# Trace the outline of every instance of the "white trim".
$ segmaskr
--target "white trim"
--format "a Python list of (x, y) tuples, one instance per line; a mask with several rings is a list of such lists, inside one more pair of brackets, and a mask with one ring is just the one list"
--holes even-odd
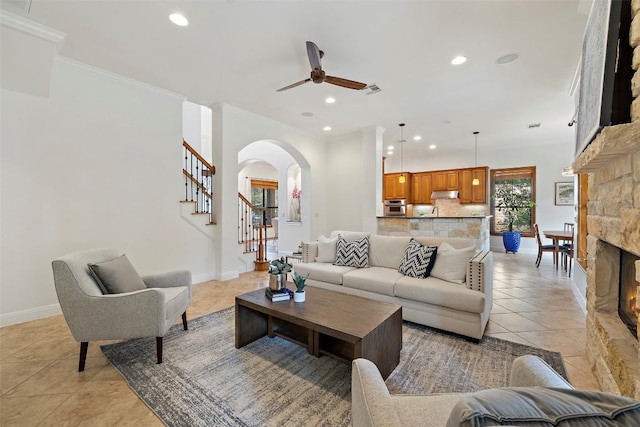
[(25, 18), (19, 15), (3, 10), (0, 13), (0, 24), (33, 36), (58, 44), (62, 42), (67, 37), (66, 33), (54, 29)]
[(239, 273), (238, 270), (232, 270), (230, 271), (221, 273), (219, 278), (216, 280), (223, 281), (235, 279), (239, 277)]
[(115, 81), (139, 87), (154, 92), (177, 99), (183, 102), (187, 99), (187, 96), (174, 92), (137, 80), (109, 71), (84, 63), (75, 60), (58, 54), (54, 59), (59, 62), (79, 68), (102, 76)]
[(51, 305), (33, 308), (15, 312), (3, 314), (0, 314), (0, 326), (2, 327), (25, 322), (44, 318), (62, 314), (60, 305), (56, 303)]
[(210, 272), (211, 273), (204, 273), (192, 276), (192, 284), (197, 284), (209, 281), (215, 280), (215, 276), (214, 273)]

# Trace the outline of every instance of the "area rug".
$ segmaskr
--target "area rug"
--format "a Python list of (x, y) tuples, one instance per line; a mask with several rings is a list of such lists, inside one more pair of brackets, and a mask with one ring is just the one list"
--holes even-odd
[[(138, 339), (102, 346), (103, 353), (126, 380), (131, 388), (167, 426), (347, 426), (350, 422), (350, 383), (351, 367), (328, 357), (317, 358), (307, 353), (306, 349), (282, 339), (264, 337), (240, 349), (234, 348), (234, 309), (230, 308), (189, 321), (189, 331), (183, 331), (181, 325), (174, 326), (164, 337), (164, 359), (162, 364), (156, 365), (155, 338)], [(469, 392), (508, 384), (511, 362), (520, 355), (533, 354), (540, 356), (566, 378), (566, 373), (560, 354), (485, 336), (479, 344), (420, 325), (403, 322), (403, 346), (400, 363), (385, 382), (392, 393), (410, 393)]]

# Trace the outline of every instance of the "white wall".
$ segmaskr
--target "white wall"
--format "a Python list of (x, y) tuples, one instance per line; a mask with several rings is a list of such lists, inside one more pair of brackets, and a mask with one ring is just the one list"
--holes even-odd
[(4, 325), (56, 313), (57, 305), (51, 267), (52, 260), (66, 253), (91, 248), (109, 246), (127, 254), (139, 273), (145, 274), (185, 268), (191, 270), (196, 281), (213, 277), (213, 244), (181, 217), (179, 203), (184, 187), (180, 171), (182, 162), (182, 98), (63, 59), (54, 60), (48, 99), (3, 89), (1, 95), (1, 220), (0, 322)]
[[(252, 143), (242, 149), (238, 154), (238, 161), (240, 165), (249, 164), (250, 166), (244, 169), (259, 174), (252, 176), (269, 179), (274, 179), (278, 181), (278, 201), (279, 205), (278, 216), (278, 251), (285, 253), (291, 253), (296, 251), (300, 242), (310, 240), (310, 227), (312, 220), (308, 210), (310, 198), (305, 195), (312, 186), (302, 180), (302, 208), (303, 217), (301, 222), (287, 222), (286, 214), (288, 207), (288, 189), (287, 184), (289, 167), (297, 163), (293, 156), (275, 142), (266, 140), (260, 140)], [(238, 178), (239, 184), (246, 174), (241, 172)], [(309, 169), (305, 160), (301, 167)], [(271, 171), (264, 164), (270, 165)], [(260, 163), (252, 163), (259, 159)]]
[[(299, 225), (301, 241), (316, 237), (320, 231), (325, 229), (326, 219), (326, 145), (324, 140), (275, 121), (227, 104), (219, 104), (212, 106), (213, 116), (213, 160), (216, 167), (216, 178), (214, 182), (214, 206), (218, 224), (237, 224), (237, 196), (238, 152), (250, 144), (267, 139), (270, 143), (284, 148), (302, 168), (302, 212), (307, 213)], [(216, 247), (223, 249), (215, 252), (216, 279), (225, 280), (236, 277), (244, 267), (244, 262), (233, 248), (237, 248), (237, 226), (216, 227)], [(279, 234), (282, 235), (284, 226), (279, 226)]]

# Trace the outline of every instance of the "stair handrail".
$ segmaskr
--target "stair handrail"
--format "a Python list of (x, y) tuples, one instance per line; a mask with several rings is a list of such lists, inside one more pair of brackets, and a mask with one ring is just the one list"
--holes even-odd
[[(238, 242), (245, 245), (245, 253), (256, 252), (256, 257), (255, 266), (256, 270), (263, 271), (268, 269), (268, 262), (266, 258), (266, 232), (263, 233), (266, 229), (265, 219), (263, 214), (268, 208), (256, 206), (238, 191), (239, 204), (238, 202)], [(262, 223), (258, 228), (257, 233), (253, 223), (254, 211), (262, 213), (258, 216), (262, 219)], [(257, 248), (253, 245), (257, 241)]]
[(183, 202), (190, 202), (195, 203), (195, 214), (206, 214), (210, 217), (208, 224), (215, 224), (214, 220), (212, 203), (213, 201), (212, 191), (213, 187), (213, 177), (215, 174), (215, 167), (200, 155), (187, 141), (183, 139), (183, 146), (185, 150), (183, 173), (185, 177), (185, 197)]

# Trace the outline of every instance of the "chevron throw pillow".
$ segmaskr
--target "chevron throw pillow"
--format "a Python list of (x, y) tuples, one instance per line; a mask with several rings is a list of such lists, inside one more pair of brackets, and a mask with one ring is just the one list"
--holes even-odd
[(360, 268), (366, 268), (370, 267), (369, 260), (369, 237), (367, 236), (360, 239), (349, 242), (339, 234), (336, 247), (336, 259), (333, 265), (342, 266), (350, 266)]
[(437, 250), (437, 246), (425, 246), (416, 240), (412, 238), (407, 246), (402, 260), (398, 269), (399, 272), (407, 276), (417, 278), (428, 278), (435, 262)]

